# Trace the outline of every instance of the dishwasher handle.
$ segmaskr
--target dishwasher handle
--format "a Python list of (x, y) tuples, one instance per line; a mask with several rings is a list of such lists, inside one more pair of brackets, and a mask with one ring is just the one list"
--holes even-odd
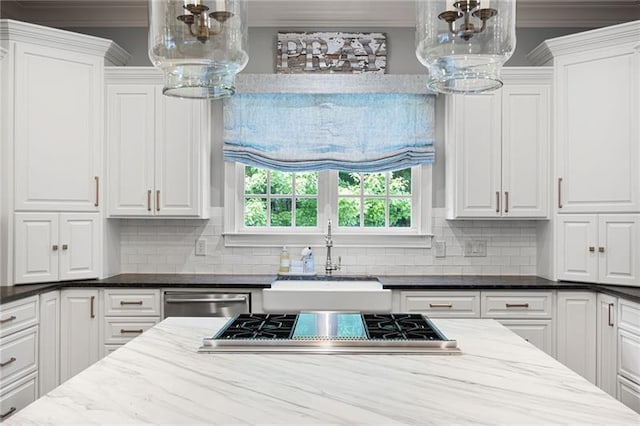
[(226, 298), (202, 298), (180, 299), (165, 299), (165, 303), (229, 303), (227, 302), (236, 303), (243, 303), (247, 301), (247, 297), (241, 296), (240, 297)]

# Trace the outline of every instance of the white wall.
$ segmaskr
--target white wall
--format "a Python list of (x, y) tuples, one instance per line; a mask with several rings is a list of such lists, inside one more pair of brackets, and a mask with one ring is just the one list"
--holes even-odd
[[(434, 209), (433, 229), (436, 240), (444, 240), (446, 244), (446, 258), (434, 258), (431, 249), (342, 248), (338, 245), (334, 246), (332, 254), (334, 261), (341, 255), (344, 268), (341, 272), (347, 274), (398, 275), (536, 275), (536, 224), (532, 221), (448, 221), (444, 219), (444, 209)], [(275, 274), (278, 268), (280, 248), (225, 248), (222, 234), (223, 226), (223, 208), (212, 208), (210, 220), (148, 220), (135, 219), (121, 220), (121, 260), (123, 273), (174, 273)], [(464, 242), (470, 239), (487, 240), (487, 257), (463, 257)], [(314, 247), (317, 272), (322, 273), (326, 252), (325, 247)], [(195, 240), (203, 237), (207, 242), (207, 256), (195, 256)], [(301, 247), (287, 247), (292, 257), (300, 252)]]

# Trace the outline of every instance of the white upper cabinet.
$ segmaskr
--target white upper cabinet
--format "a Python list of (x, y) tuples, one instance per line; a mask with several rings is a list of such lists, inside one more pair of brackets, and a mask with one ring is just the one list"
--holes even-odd
[(209, 174), (210, 154), (209, 107), (206, 101), (173, 98), (162, 95), (159, 74), (156, 69), (127, 67), (108, 69), (107, 102), (108, 183), (108, 212), (110, 217), (183, 217), (206, 218), (209, 212)]
[(7, 183), (6, 190), (11, 193), (9, 209), (20, 211), (99, 211), (101, 200), (102, 158), (104, 85), (103, 68), (105, 63), (122, 63), (129, 55), (111, 41), (74, 33), (11, 20), (0, 20), (0, 44), (9, 52), (3, 63), (3, 80), (6, 84), (2, 102), (3, 143), (6, 139), (7, 157), (4, 161)]
[(98, 198), (100, 169), (100, 123), (102, 95), (102, 58), (34, 45), (21, 44), (16, 47), (15, 110), (15, 210), (97, 211), (99, 204)]
[(548, 63), (552, 61), (555, 68), (555, 139), (557, 146), (557, 207), (559, 213), (628, 213), (640, 211), (640, 169), (638, 165), (640, 158), (640, 21), (636, 21), (546, 41), (530, 54), (530, 58), (536, 63)]
[(521, 218), (548, 218), (548, 185), (550, 93), (551, 70), (546, 68), (508, 68), (503, 71), (505, 83), (502, 89), (491, 93), (465, 96), (455, 95), (447, 97), (446, 118), (446, 157), (447, 217), (451, 219), (516, 217)]
[(588, 282), (595, 282), (636, 286), (640, 284), (640, 215), (610, 214), (612, 215), (560, 215), (558, 219), (558, 279), (564, 280)]

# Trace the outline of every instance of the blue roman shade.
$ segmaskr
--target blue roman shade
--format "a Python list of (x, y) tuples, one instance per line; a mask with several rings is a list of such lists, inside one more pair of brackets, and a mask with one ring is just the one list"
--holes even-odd
[(226, 100), (224, 108), (224, 161), (239, 162), (257, 167), (285, 171), (335, 170), (361, 172), (376, 172), (401, 169), (434, 162), (434, 95), (397, 93), (341, 94), (291, 94), (240, 93)]

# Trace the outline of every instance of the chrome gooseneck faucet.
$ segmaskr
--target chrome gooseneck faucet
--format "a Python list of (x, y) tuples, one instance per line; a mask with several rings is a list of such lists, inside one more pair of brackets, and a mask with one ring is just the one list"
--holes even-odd
[(333, 246), (331, 231), (332, 223), (330, 218), (328, 221), (328, 232), (325, 237), (327, 252), (325, 266), (325, 272), (327, 275), (331, 275), (333, 271), (337, 271), (341, 269), (341, 258), (339, 255), (338, 264), (333, 264), (331, 256), (331, 250)]

